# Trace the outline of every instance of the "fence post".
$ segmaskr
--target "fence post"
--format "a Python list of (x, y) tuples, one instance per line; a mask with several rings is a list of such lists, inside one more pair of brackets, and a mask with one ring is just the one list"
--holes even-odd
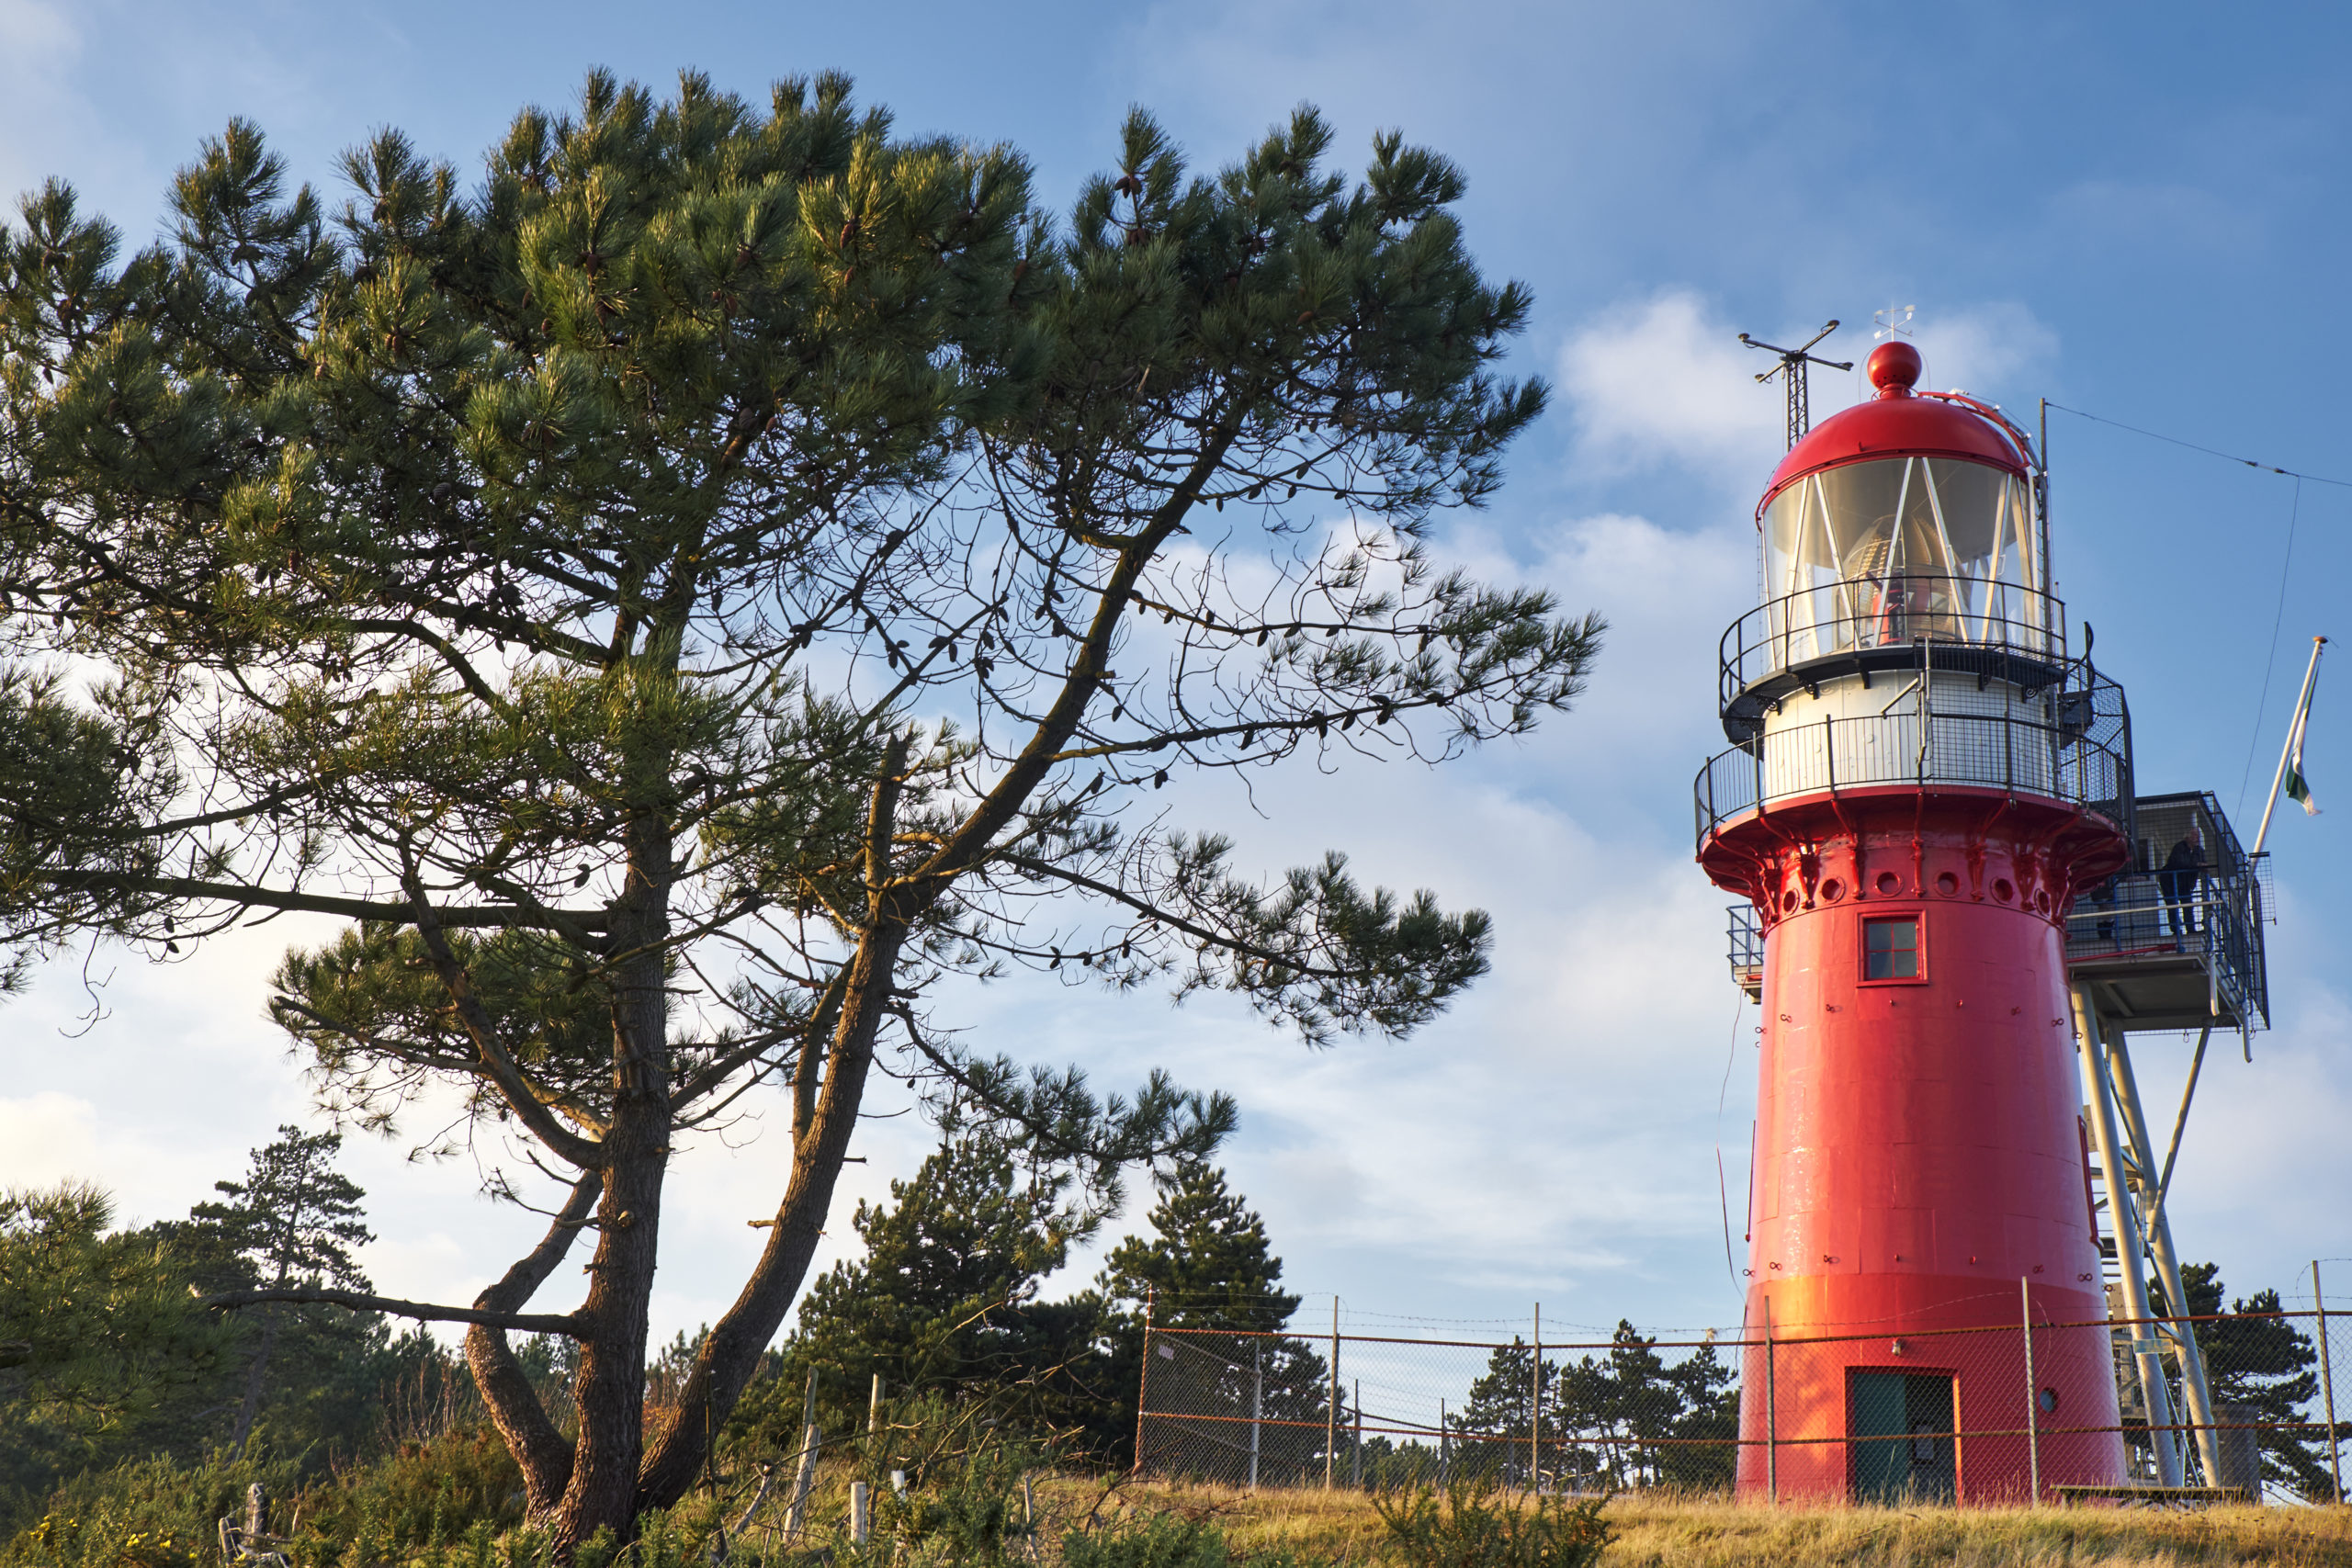
[(1543, 1390), (1543, 1358), (1541, 1330), (1541, 1302), (1534, 1303), (1532, 1351), (1531, 1385), (1531, 1440), (1529, 1486), (1531, 1494), (1540, 1493), (1541, 1400)]
[(885, 1385), (883, 1377), (877, 1372), (873, 1375), (870, 1390), (868, 1436), (869, 1439), (878, 1435), (880, 1429), (882, 1406)]
[(853, 1543), (863, 1544), (868, 1540), (870, 1529), (869, 1484), (862, 1480), (852, 1483), (850, 1490), (850, 1517), (849, 1523), (850, 1538)]
[(1340, 1299), (1335, 1292), (1333, 1302), (1329, 1398), (1327, 1404), (1327, 1430), (1325, 1486), (1328, 1491), (1336, 1484), (1336, 1447), (1339, 1426), (1340, 1339)]
[(1250, 1432), (1249, 1476), (1249, 1487), (1254, 1492), (1259, 1483), (1261, 1419), (1262, 1416), (1263, 1340), (1260, 1339), (1253, 1344), (1253, 1387)]
[(1439, 1448), (1439, 1487), (1442, 1490), (1450, 1484), (1450, 1435), (1445, 1400), (1440, 1400)]
[(1363, 1413), (1361, 1400), (1361, 1380), (1353, 1380), (1353, 1441), (1351, 1445), (1351, 1487), (1361, 1490), (1362, 1484), (1363, 1431)]
[(1777, 1424), (1776, 1349), (1772, 1328), (1770, 1295), (1764, 1300), (1764, 1321), (1766, 1360), (1766, 1398), (1768, 1501), (1776, 1505), (1778, 1500), (1777, 1466)]
[(2020, 1277), (2020, 1293), (2025, 1372), (2027, 1425), (2029, 1446), (2030, 1502), (2040, 1504), (2041, 1494), (2038, 1430), (2039, 1393), (2035, 1369), (2030, 1288), (2030, 1276)]
[(812, 1423), (805, 1427), (801, 1451), (797, 1458), (797, 1467), (793, 1495), (787, 1509), (786, 1529), (787, 1539), (797, 1540), (801, 1537), (806, 1524), (808, 1507), (816, 1474), (821, 1440), (819, 1427)]
[(2324, 1411), (2327, 1421), (2330, 1444), (2330, 1466), (2335, 1503), (2341, 1506), (2345, 1499), (2333, 1394), (2332, 1369), (2327, 1335), (2327, 1322), (2318, 1259), (2313, 1259), (2312, 1268), (2324, 1395)]
[(1131, 1472), (1139, 1475), (1145, 1460), (1145, 1435), (1149, 1367), (1155, 1351), (1153, 1341), (1155, 1287), (1148, 1283), (1143, 1328), (1143, 1358), (1138, 1378), (1136, 1428)]

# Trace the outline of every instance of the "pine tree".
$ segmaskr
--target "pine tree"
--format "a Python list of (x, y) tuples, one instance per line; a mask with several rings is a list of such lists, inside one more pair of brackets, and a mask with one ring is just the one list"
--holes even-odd
[[(1125, 1238), (1110, 1255), (1095, 1283), (1105, 1320), (1105, 1356), (1091, 1371), (1096, 1399), (1086, 1424), (1086, 1441), (1094, 1451), (1119, 1464), (1132, 1463), (1138, 1396), (1149, 1373), (1167, 1370), (1146, 1365), (1145, 1305), (1156, 1328), (1186, 1331), (1187, 1376), (1206, 1376), (1199, 1369), (1219, 1361), (1227, 1368), (1220, 1388), (1195, 1387), (1184, 1397), (1236, 1409), (1259, 1408), (1269, 1417), (1305, 1425), (1278, 1434), (1286, 1464), (1303, 1471), (1319, 1462), (1324, 1412), (1329, 1404), (1328, 1362), (1306, 1342), (1282, 1334), (1302, 1299), (1280, 1287), (1283, 1261), (1274, 1255), (1261, 1217), (1227, 1186), (1226, 1172), (1201, 1161), (1184, 1165), (1160, 1184), (1158, 1201), (1147, 1218), (1151, 1235)], [(1246, 1377), (1252, 1392), (1245, 1398), (1239, 1387)]]
[(1740, 1404), (1736, 1375), (1710, 1341), (1668, 1371), (1666, 1377), (1680, 1407), (1670, 1434), (1681, 1441), (1657, 1453), (1655, 1463), (1661, 1483), (1692, 1492), (1727, 1491), (1735, 1482)]
[[(2282, 1315), (2280, 1292), (2268, 1289), (2229, 1303), (2216, 1263), (2184, 1264), (2180, 1273), (2186, 1302), (2177, 1307), (2159, 1306), (2160, 1313), (2195, 1317), (2194, 1331), (2216, 1406), (2242, 1406), (2267, 1424), (2314, 1423), (2320, 1430), (2283, 1430), (2268, 1425), (2258, 1435), (2264, 1480), (2284, 1485), (2309, 1501), (2326, 1501), (2335, 1496), (2324, 1416), (2314, 1405), (2318, 1394), (2317, 1351), (2309, 1335)], [(2165, 1303), (2160, 1281), (2150, 1279), (2150, 1301)]]
[(1074, 1391), (1071, 1363), (1092, 1359), (1096, 1312), (1091, 1303), (1049, 1303), (1036, 1300), (1041, 1281), (1066, 1264), (1069, 1247), (1099, 1228), (1103, 1212), (1073, 1200), (1070, 1174), (1023, 1166), (1018, 1151), (985, 1130), (951, 1134), (910, 1179), (892, 1181), (888, 1204), (860, 1203), (852, 1221), (865, 1250), (816, 1280), (805, 1295), (777, 1382), (779, 1419), (797, 1422), (803, 1378), (817, 1371), (829, 1420), (835, 1426), (862, 1419), (869, 1377), (879, 1374), (895, 1396), (935, 1394), (957, 1404), (989, 1401), (997, 1416), (1044, 1435), (1064, 1422)]
[[(170, 235), (133, 256), (56, 181), (0, 237), (0, 943), (32, 952), (98, 934), (164, 957), (264, 911), (306, 911), (349, 923), (342, 937), (288, 955), (271, 1005), (339, 1109), (387, 1127), (421, 1096), (457, 1089), (485, 1154), (514, 1136), (573, 1181), (542, 1242), (470, 1304), (400, 1303), (409, 1314), (468, 1325), (468, 1360), (559, 1551), (683, 1496), (806, 1280), (876, 1064), (888, 1053), (1104, 1170), (1203, 1155), (1229, 1107), (1153, 1077), (1126, 1101), (963, 1054), (933, 1012), (944, 976), (1017, 963), (1127, 986), (1225, 989), (1312, 1040), (1419, 1028), (1487, 968), (1487, 917), (1360, 885), (1338, 852), (1270, 878), (1236, 864), (1231, 841), (1126, 810), (1179, 774), (1350, 753), (1442, 760), (1572, 704), (1603, 630), (1536, 588), (1490, 587), (1431, 560), (1422, 536), (1441, 511), (1484, 502), (1545, 393), (1498, 373), (1532, 308), (1524, 288), (1487, 279), (1463, 243), (1460, 170), (1385, 132), (1360, 179), (1331, 168), (1329, 128), (1306, 109), (1208, 176), (1138, 112), (1065, 218), (1038, 208), (1014, 154), (899, 135), (838, 77), (785, 82), (754, 105), (687, 73), (669, 98), (596, 72), (570, 112), (520, 112), (471, 183), (387, 129), (345, 157), (340, 207), (297, 185), (252, 124), (233, 122), (174, 182)], [(761, 1084), (781, 1086), (792, 1150), (765, 1249), (661, 1422), (645, 1420), (649, 1323), (670, 1160)], [(577, 1337), (576, 1429), (559, 1431), (505, 1337), (517, 1330)], [(526, 1311), (582, 1235), (594, 1249), (577, 1311)]]
[[(291, 1124), (280, 1126), (277, 1140), (252, 1152), (246, 1179), (214, 1183), (228, 1201), (198, 1202), (190, 1211), (191, 1229), (210, 1232), (220, 1247), (241, 1262), (251, 1283), (279, 1292), (297, 1285), (363, 1292), (372, 1288), (349, 1250), (375, 1239), (361, 1217), (364, 1190), (333, 1168), (343, 1139), (339, 1133), (306, 1134)], [(253, 1432), (281, 1340), (291, 1335), (311, 1368), (334, 1365), (368, 1348), (371, 1328), (380, 1337), (381, 1325), (333, 1304), (291, 1305), (274, 1302), (260, 1307), (261, 1328), (250, 1351), (229, 1445), (232, 1454), (242, 1454)]]
[(1279, 1288), (1283, 1261), (1272, 1253), (1262, 1219), (1240, 1195), (1228, 1190), (1225, 1170), (1194, 1162), (1182, 1167), (1160, 1190), (1159, 1200), (1148, 1217), (1151, 1238), (1127, 1237), (1110, 1255), (1096, 1284), (1113, 1307), (1131, 1316), (1150, 1296), (1154, 1322), (1163, 1326), (1271, 1333), (1286, 1325), (1302, 1299)]
[(58, 1472), (148, 1449), (178, 1413), (209, 1388), (231, 1363), (236, 1336), (232, 1326), (190, 1301), (183, 1258), (149, 1234), (111, 1231), (115, 1209), (107, 1193), (88, 1185), (68, 1184), (51, 1190), (0, 1191), (0, 1510), (40, 1494)]
[[(1657, 1340), (1621, 1319), (1605, 1355), (1557, 1359), (1546, 1353), (1538, 1387), (1532, 1348), (1520, 1338), (1496, 1349), (1452, 1423), (1453, 1430), (1480, 1442), (1464, 1443), (1459, 1468), (1466, 1474), (1487, 1474), (1514, 1485), (1526, 1483), (1537, 1399), (1542, 1412), (1540, 1449), (1534, 1453), (1545, 1483), (1614, 1487), (1671, 1483), (1702, 1489), (1728, 1484), (1737, 1416), (1735, 1375), (1709, 1344), (1670, 1366), (1657, 1350)], [(1685, 1446), (1695, 1441), (1723, 1444), (1721, 1448)]]
[(1558, 1433), (1564, 1398), (1563, 1375), (1568, 1370), (1547, 1359), (1538, 1368), (1532, 1346), (1516, 1336), (1509, 1345), (1494, 1348), (1481, 1375), (1472, 1382), (1459, 1409), (1448, 1417), (1450, 1430), (1456, 1435), (1454, 1473), (1519, 1488), (1527, 1485), (1535, 1429), (1534, 1414), (1540, 1404), (1546, 1426)]

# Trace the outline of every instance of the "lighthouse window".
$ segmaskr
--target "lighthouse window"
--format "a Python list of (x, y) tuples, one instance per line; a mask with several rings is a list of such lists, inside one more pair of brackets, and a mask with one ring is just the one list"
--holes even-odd
[(1920, 975), (1919, 926), (1917, 917), (1871, 919), (1864, 922), (1864, 978), (1868, 980), (1917, 979)]

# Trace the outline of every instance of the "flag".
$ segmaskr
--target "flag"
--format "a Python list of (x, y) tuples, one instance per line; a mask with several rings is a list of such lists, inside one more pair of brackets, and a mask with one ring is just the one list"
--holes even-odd
[(2315, 690), (2315, 670), (2314, 678), (2307, 685), (2291, 726), (2287, 773), (2284, 784), (2284, 792), (2288, 797), (2300, 803), (2307, 815), (2317, 816), (2320, 810), (2311, 795), (2303, 772), (2302, 753), (2312, 698)]

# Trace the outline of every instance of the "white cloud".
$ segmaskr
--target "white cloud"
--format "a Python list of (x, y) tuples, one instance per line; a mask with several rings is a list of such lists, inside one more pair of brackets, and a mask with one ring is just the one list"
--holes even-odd
[(11, 1188), (47, 1187), (71, 1180), (97, 1180), (107, 1171), (107, 1162), (98, 1146), (96, 1107), (89, 1100), (55, 1091), (42, 1091), (22, 1099), (0, 1100), (0, 1149), (6, 1150), (5, 1163), (0, 1163), (0, 1183)]
[[(1572, 334), (1560, 350), (1556, 374), (1576, 423), (1575, 457), (1598, 475), (1623, 475), (1664, 468), (1690, 468), (1742, 492), (1759, 489), (1783, 451), (1785, 403), (1778, 381), (1759, 387), (1753, 378), (1770, 358), (1739, 343), (1737, 332), (1707, 298), (1689, 288), (1671, 288), (1600, 311)], [(1920, 310), (1914, 340), (1926, 362), (1924, 387), (1963, 389), (1992, 401), (2024, 396), (2023, 386), (2046, 375), (2059, 355), (2058, 335), (2026, 306), (2012, 300)], [(1850, 373), (1814, 368), (1810, 378), (1815, 421), (1871, 395), (1863, 367), (1875, 342), (1850, 323), (1818, 352), (1854, 363)], [(1811, 331), (1792, 328), (1773, 342), (1802, 344)]]
[(0, 1099), (0, 1189), (48, 1188), (69, 1181), (92, 1183), (107, 1190), (115, 1201), (118, 1224), (131, 1224), (184, 1213), (189, 1203), (209, 1194), (211, 1181), (233, 1168), (213, 1168), (189, 1143), (161, 1135), (141, 1117), (120, 1115), (111, 1094), (104, 1110), (90, 1098), (55, 1089), (40, 1089), (20, 1096)]
[(41, 4), (39, 0), (0, 0), (0, 71), (13, 86), (33, 82), (79, 53), (80, 35), (58, 6)]
[(1752, 378), (1770, 361), (1737, 342), (1737, 333), (1694, 290), (1676, 288), (1612, 308), (1589, 321), (1566, 342), (1557, 359), (1560, 388), (1573, 404), (1578, 458), (1605, 473), (1622, 473), (1668, 464), (1695, 468), (1750, 486), (1770, 471), (1781, 447), (1784, 403), (1776, 385), (1760, 389)]

